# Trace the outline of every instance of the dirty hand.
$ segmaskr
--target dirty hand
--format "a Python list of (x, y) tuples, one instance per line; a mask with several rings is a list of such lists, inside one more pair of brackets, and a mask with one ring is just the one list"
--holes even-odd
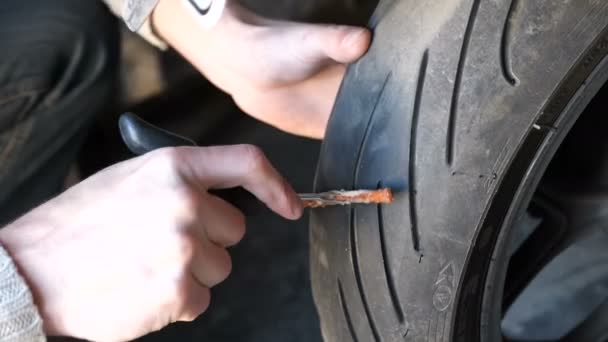
[(322, 138), (340, 84), (345, 72), (344, 64), (355, 61), (365, 53), (370, 43), (370, 33), (367, 29), (344, 26), (301, 24), (266, 19), (257, 16), (229, 0), (221, 20), (211, 29), (200, 28), (181, 1), (161, 0), (153, 15), (153, 21), (157, 32), (205, 75), (212, 82), (232, 96), (237, 104), (247, 113), (258, 119), (291, 133), (316, 138)]
[(245, 230), (244, 217), (236, 208), (207, 192), (211, 188), (227, 188), (241, 186), (251, 192), (278, 214), (290, 219), (297, 219), (302, 213), (301, 203), (292, 189), (270, 164), (259, 150), (251, 146), (163, 149), (111, 167), (88, 179), (21, 218), (0, 232), (0, 243), (6, 248), (29, 285), (44, 322), (45, 332), (50, 335), (61, 335), (99, 341), (126, 341), (160, 329), (172, 322), (192, 320), (208, 308), (210, 297), (209, 289), (224, 280), (231, 271), (231, 259), (225, 248), (235, 244), (242, 238)]

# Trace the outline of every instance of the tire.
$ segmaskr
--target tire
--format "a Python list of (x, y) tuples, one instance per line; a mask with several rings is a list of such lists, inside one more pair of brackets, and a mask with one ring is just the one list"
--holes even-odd
[(507, 247), (514, 219), (524, 211), (549, 161), (579, 115), (608, 79), (608, 2), (600, 0), (542, 1), (501, 0), (473, 0), (397, 1), (381, 0), (371, 21), (375, 34), (371, 49), (363, 59), (348, 68), (330, 121), (317, 172), (315, 190), (374, 188), (387, 185), (397, 190), (396, 203), (385, 206), (356, 206), (316, 210), (311, 216), (311, 259), (313, 290), (325, 341), (501, 341), (500, 323), (503, 286), (508, 262)]

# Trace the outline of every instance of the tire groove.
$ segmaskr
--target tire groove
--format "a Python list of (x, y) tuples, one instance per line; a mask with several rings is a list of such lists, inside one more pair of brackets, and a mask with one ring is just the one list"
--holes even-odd
[[(383, 216), (382, 206), (380, 203), (377, 207), (378, 215), (378, 226), (380, 234), (381, 251), (382, 253), (384, 270), (386, 275), (388, 291), (398, 320), (401, 324), (405, 324), (405, 317), (397, 289), (396, 282), (392, 273), (390, 270), (389, 264), (387, 244), (388, 243), (385, 232)], [(382, 182), (379, 181), (378, 188), (382, 188), (383, 186)]]
[(341, 282), (338, 278), (338, 283), (339, 299), (343, 313), (344, 316), (348, 327), (349, 332), (353, 341), (354, 342), (358, 342), (357, 336), (354, 327), (348, 308), (346, 305), (346, 300), (345, 302), (343, 287)]
[(458, 106), (460, 90), (464, 68), (473, 28), (477, 15), (481, 0), (473, 0), (473, 2), (469, 17), (465, 30), (462, 47), (460, 51), (460, 56), (457, 69), (454, 87), (452, 97), (448, 122), (447, 138), (446, 145), (446, 161), (448, 165), (452, 165), (454, 150), (454, 137)]
[(418, 221), (416, 201), (417, 191), (415, 183), (416, 181), (416, 175), (415, 171), (416, 167), (416, 159), (417, 133), (420, 109), (428, 62), (429, 49), (426, 49), (423, 54), (419, 70), (412, 118), (410, 140), (409, 172), (409, 177), (408, 181), (410, 189), (409, 190), (409, 213), (413, 247), (416, 252), (420, 252), (420, 237), (418, 229)]
[(361, 165), (363, 152), (364, 148), (368, 141), (374, 116), (375, 116), (378, 106), (383, 95), (387, 85), (392, 76), (392, 72), (389, 72), (385, 78), (382, 85), (371, 113), (367, 123), (366, 124), (364, 135), (358, 150), (357, 155), (353, 177), (353, 182), (352, 187), (353, 191), (356, 187), (359, 176), (359, 170)]
[(517, 8), (518, 0), (511, 0), (507, 15), (505, 21), (502, 33), (501, 40), (500, 62), (503, 75), (505, 79), (510, 85), (515, 86), (519, 83), (519, 81), (512, 69), (510, 49), (509, 39), (511, 36), (513, 15), (516, 8)]
[[(377, 342), (381, 341), (380, 335), (371, 315), (371, 311), (369, 305), (364, 289), (362, 280), (362, 276), (359, 263), (355, 209), (352, 205), (350, 208), (350, 233), (351, 255), (352, 264), (357, 286), (364, 309), (366, 317), (375, 340)], [(392, 72), (389, 72), (384, 80), (366, 125), (364, 135), (358, 151), (353, 177), (352, 189), (356, 188), (358, 181), (362, 158), (365, 146), (369, 138), (373, 121), (387, 85), (392, 76)]]
[(366, 316), (374, 337), (374, 340), (378, 342), (382, 340), (381, 339), (378, 329), (375, 324), (372, 318), (371, 313), (369, 306), (368, 300), (363, 287), (362, 278), (361, 272), (359, 264), (357, 236), (356, 221), (356, 216), (354, 208), (351, 205), (350, 212), (350, 225), (351, 229), (350, 233), (351, 251), (351, 255), (353, 262), (353, 266), (356, 280), (360, 295), (363, 305)]

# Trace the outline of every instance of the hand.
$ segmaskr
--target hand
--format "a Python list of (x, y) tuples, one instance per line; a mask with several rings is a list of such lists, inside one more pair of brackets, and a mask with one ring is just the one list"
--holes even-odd
[(160, 329), (172, 322), (192, 320), (208, 308), (210, 297), (209, 289), (224, 280), (231, 271), (231, 259), (225, 248), (238, 243), (245, 231), (244, 217), (236, 208), (207, 192), (211, 188), (227, 188), (241, 186), (254, 194), (270, 208), (286, 218), (295, 219), (302, 214), (302, 205), (293, 190), (275, 170), (259, 150), (251, 146), (163, 149), (111, 167), (90, 178), (23, 217), (0, 232), (0, 243), (8, 250), (21, 273), (29, 284), (44, 322), (45, 332), (50, 335), (59, 335), (99, 341), (126, 341)]
[(339, 86), (345, 73), (345, 64), (355, 61), (365, 53), (370, 43), (370, 32), (363, 28), (329, 25), (298, 24), (261, 18), (239, 6), (233, 1), (229, 1), (222, 18), (212, 29), (206, 30), (200, 27), (180, 1), (161, 0), (153, 15), (153, 21), (157, 32), (206, 76), (213, 83), (231, 95), (244, 112), (290, 133), (316, 138), (323, 137)]

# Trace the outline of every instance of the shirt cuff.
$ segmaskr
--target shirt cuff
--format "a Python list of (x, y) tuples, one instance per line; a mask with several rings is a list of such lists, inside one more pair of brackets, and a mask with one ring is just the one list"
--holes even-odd
[(32, 295), (25, 281), (18, 272), (9, 254), (0, 245), (0, 340), (8, 342), (26, 341), (29, 342), (42, 342), (46, 340), (43, 330), (42, 320), (37, 309), (34, 304)]

